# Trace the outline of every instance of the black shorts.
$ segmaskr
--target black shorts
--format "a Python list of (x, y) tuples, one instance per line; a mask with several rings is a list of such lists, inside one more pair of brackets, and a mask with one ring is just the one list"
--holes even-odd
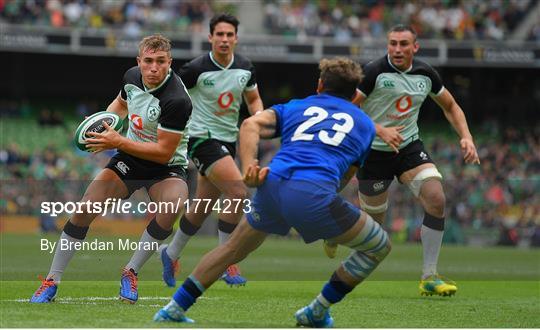
[(229, 155), (234, 159), (236, 152), (236, 142), (226, 142), (209, 138), (190, 137), (188, 143), (188, 155), (193, 161), (201, 175), (204, 176), (207, 169), (214, 163), (220, 159)]
[(382, 193), (387, 190), (395, 177), (399, 178), (403, 173), (420, 165), (427, 163), (433, 163), (432, 159), (425, 149), (423, 142), (420, 140), (415, 140), (409, 144), (404, 148), (399, 150), (399, 153), (374, 150), (372, 149), (364, 163), (363, 167), (357, 172), (357, 176), (359, 183), (359, 191), (363, 194), (369, 196), (374, 196)]
[(144, 186), (147, 190), (154, 184), (168, 178), (177, 177), (187, 182), (187, 171), (181, 166), (169, 166), (141, 159), (127, 154), (123, 152), (119, 152), (113, 156), (105, 167), (115, 172), (121, 179), (128, 188), (129, 196), (135, 191)]

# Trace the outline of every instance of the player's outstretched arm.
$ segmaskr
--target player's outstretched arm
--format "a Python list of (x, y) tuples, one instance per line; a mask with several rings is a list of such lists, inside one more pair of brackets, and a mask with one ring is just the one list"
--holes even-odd
[(122, 119), (126, 117), (128, 113), (128, 109), (126, 101), (121, 98), (121, 94), (119, 93), (117, 97), (108, 106), (106, 111), (115, 113), (116, 114)]
[(244, 91), (244, 96), (249, 113), (252, 115), (263, 111), (264, 109), (263, 103), (259, 93), (258, 88), (248, 91)]
[(246, 175), (250, 166), (256, 162), (258, 150), (258, 144), (261, 138), (266, 139), (275, 137), (276, 131), (276, 115), (274, 111), (270, 109), (271, 110), (264, 111), (255, 116), (247, 118), (242, 124), (239, 134), (239, 156), (241, 163), (242, 174)]
[(465, 115), (461, 108), (457, 103), (451, 93), (445, 89), (440, 95), (432, 97), (437, 104), (441, 107), (447, 119), (453, 127), (460, 137), (460, 145), (464, 159), (467, 164), (480, 164), (479, 157), (471, 134), (468, 127)]

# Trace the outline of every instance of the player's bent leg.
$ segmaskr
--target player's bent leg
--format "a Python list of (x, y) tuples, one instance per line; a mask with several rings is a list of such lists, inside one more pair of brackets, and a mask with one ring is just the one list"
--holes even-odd
[[(153, 201), (159, 201), (165, 203), (161, 205), (170, 205), (175, 208), (163, 210), (160, 215), (156, 217), (158, 224), (164, 228), (171, 229), (176, 219), (184, 214), (184, 203), (188, 197), (188, 188), (185, 181), (175, 178), (169, 178), (153, 185), (149, 191), (149, 195)], [(159, 256), (163, 266), (162, 277), (167, 286), (172, 287), (176, 287), (176, 276), (179, 271), (179, 262), (178, 257), (172, 259), (168, 254), (168, 245), (161, 245), (159, 251)]]
[[(81, 209), (82, 213), (75, 213), (72, 218), (67, 221), (64, 227), (57, 245), (48, 275), (42, 282), (40, 286), (31, 297), (30, 302), (37, 303), (47, 303), (53, 301), (57, 291), (57, 285), (61, 280), (63, 273), (76, 251), (77, 250), (72, 247), (83, 242), (86, 236), (90, 225), (98, 214), (92, 212), (93, 210), (86, 208), (87, 204), (80, 204), (85, 206)], [(89, 185), (81, 201), (83, 203), (90, 200), (90, 203), (99, 203), (103, 206), (107, 199), (122, 198), (128, 195), (128, 189), (115, 172), (109, 169), (103, 169)]]
[(387, 208), (388, 210), (388, 191), (385, 191), (380, 194), (374, 195), (366, 195), (362, 193), (359, 193), (359, 200), (361, 209), (369, 214), (374, 220), (380, 224), (384, 224)]
[[(369, 214), (374, 220), (380, 224), (383, 224), (386, 216), (386, 211), (388, 207), (388, 193), (385, 189), (385, 191), (379, 194), (371, 196), (359, 192), (359, 198), (361, 209)], [(337, 254), (338, 244), (325, 239), (323, 242), (323, 247), (326, 255), (330, 258), (334, 258)]]
[(150, 221), (147, 227), (141, 236), (137, 250), (135, 250), (130, 260), (123, 270), (119, 295), (119, 299), (125, 302), (134, 304), (138, 299), (138, 280), (137, 275), (141, 268), (157, 249), (157, 248), (172, 232), (172, 226), (178, 215), (182, 213), (184, 202), (188, 194), (186, 182), (178, 178), (167, 178), (156, 183), (151, 186), (148, 191), (151, 201), (158, 203), (159, 208), (154, 219)]
[(233, 233), (230, 240), (226, 243), (220, 246), (209, 253), (202, 259), (194, 270), (193, 275), (207, 288), (216, 280), (220, 278), (221, 274), (231, 265), (237, 263), (246, 258), (249, 254), (260, 246), (266, 238), (267, 234), (252, 227), (245, 218), (244, 218)]
[[(243, 201), (247, 199), (249, 194), (247, 186), (243, 182), (241, 174), (234, 161), (231, 156), (225, 156), (214, 163), (207, 171), (207, 175), (209, 179), (223, 194), (224, 199), (228, 201), (232, 206), (232, 212), (224, 213), (220, 213), (218, 223), (219, 244), (225, 244), (236, 227), (242, 215)], [(237, 264), (230, 265), (222, 276), (222, 278), (228, 285), (235, 286), (245, 285), (247, 281), (241, 274)]]
[(185, 214), (180, 217), (179, 228), (174, 235), (170, 243), (160, 246), (159, 254), (163, 267), (163, 279), (167, 286), (172, 287), (176, 287), (176, 276), (180, 270), (180, 265), (179, 258), (182, 251), (192, 237), (196, 234), (211, 211), (212, 207), (207, 208), (208, 212), (205, 212), (206, 203), (202, 204), (195, 202), (205, 199), (210, 199), (210, 206), (218, 199), (221, 193), (205, 176), (198, 175), (198, 179), (197, 188), (195, 196), (195, 200), (189, 203), (189, 209), (185, 210)]
[(190, 224), (199, 229), (207, 218), (213, 211), (212, 206), (218, 200), (222, 193), (207, 176), (198, 175), (197, 186), (194, 200), (189, 203), (190, 209), (186, 211), (186, 218), (189, 220)]
[(186, 322), (193, 321), (186, 318), (184, 314), (195, 302), (198, 297), (216, 281), (230, 264), (236, 263), (242, 260), (263, 243), (267, 235), (266, 233), (256, 230), (245, 220), (242, 220), (229, 241), (225, 244), (217, 247), (203, 257), (193, 272), (185, 281), (174, 295), (172, 300), (168, 304), (155, 314), (154, 321), (165, 321)]
[(346, 259), (342, 263), (322, 289), (321, 293), (312, 301), (310, 305), (304, 307), (295, 314), (297, 324), (301, 326), (324, 328), (333, 327), (333, 320), (330, 314), (330, 306), (340, 301), (368, 276), (388, 254), (392, 248), (387, 234), (378, 223), (373, 220), (370, 216), (363, 212), (355, 225), (345, 233), (328, 241), (337, 244), (341, 244), (356, 250)]
[(413, 193), (420, 201), (425, 211), (423, 223), (421, 229), (421, 237), (423, 249), (423, 264), (422, 277), (419, 286), (421, 295), (435, 295), (452, 296), (457, 290), (456, 283), (439, 275), (437, 271), (438, 259), (444, 233), (445, 207), (446, 202), (444, 192), (441, 181), (442, 177), (433, 163), (426, 163), (405, 172), (401, 175), (400, 180), (407, 185)]

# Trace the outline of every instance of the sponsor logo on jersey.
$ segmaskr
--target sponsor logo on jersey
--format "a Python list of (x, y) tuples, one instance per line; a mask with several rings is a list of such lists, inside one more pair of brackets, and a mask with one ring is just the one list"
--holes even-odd
[(390, 80), (383, 80), (382, 83), (382, 87), (387, 88), (395, 88), (395, 84), (394, 81)]
[(402, 113), (406, 112), (411, 108), (412, 104), (412, 100), (411, 96), (407, 95), (404, 95), (398, 99), (395, 104), (395, 107), (398, 112)]
[(131, 114), (129, 118), (133, 125), (136, 129), (141, 130), (143, 129), (143, 121), (141, 116), (135, 114)]
[(194, 157), (192, 158), (194, 165), (195, 163), (196, 168), (200, 171), (202, 168), (203, 164), (201, 164), (198, 158)]
[(141, 131), (137, 130), (131, 130), (131, 132), (142, 140), (146, 142), (157, 142), (157, 137), (142, 133)]
[(220, 108), (225, 109), (229, 108), (229, 106), (233, 103), (234, 99), (234, 95), (229, 91), (228, 91), (220, 94), (217, 101)]
[(116, 163), (115, 166), (123, 175), (126, 175), (127, 173), (130, 169), (124, 162), (120, 161)]
[(254, 210), (253, 210), (251, 214), (253, 219), (255, 222), (259, 222), (260, 221), (260, 217), (259, 213)]
[(230, 108), (230, 107), (234, 100), (234, 95), (229, 91), (220, 94), (217, 101), (218, 105), (221, 109), (214, 112), (215, 116), (222, 116), (230, 114), (234, 114), (238, 111), (233, 108)]
[(373, 191), (376, 192), (380, 191), (384, 189), (384, 181), (379, 181), (381, 182), (377, 182), (373, 184)]
[(208, 86), (212, 87), (215, 86), (215, 80), (210, 78), (205, 78), (203, 81), (203, 86)]
[(159, 107), (155, 106), (149, 106), (147, 110), (147, 117), (150, 122), (152, 122), (156, 121), (159, 117), (161, 111)]

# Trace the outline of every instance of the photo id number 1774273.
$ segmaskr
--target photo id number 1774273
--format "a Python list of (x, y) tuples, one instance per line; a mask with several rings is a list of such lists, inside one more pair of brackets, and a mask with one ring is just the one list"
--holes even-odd
[(241, 211), (245, 213), (251, 213), (251, 201), (248, 199), (220, 199), (216, 200), (212, 205), (212, 199), (195, 199), (189, 199), (184, 202), (186, 213), (193, 213), (202, 212), (207, 213), (211, 211), (215, 211), (222, 214), (226, 214), (237, 213)]

